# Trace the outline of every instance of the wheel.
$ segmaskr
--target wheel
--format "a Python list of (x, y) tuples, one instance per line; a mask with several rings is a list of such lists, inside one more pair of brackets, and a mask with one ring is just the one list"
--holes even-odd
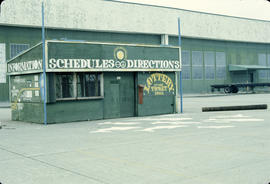
[(231, 92), (233, 93), (237, 93), (239, 91), (237, 86), (231, 86)]
[(225, 93), (231, 93), (231, 87), (225, 87), (224, 90)]

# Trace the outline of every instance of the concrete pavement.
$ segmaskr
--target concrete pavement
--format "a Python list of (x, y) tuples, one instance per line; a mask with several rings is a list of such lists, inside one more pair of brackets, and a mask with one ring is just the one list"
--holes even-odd
[(270, 130), (269, 121), (270, 117), (269, 110), (241, 111), (215, 112), (201, 113), (201, 107), (206, 106), (260, 104), (265, 103), (270, 105), (270, 94), (250, 94), (244, 95), (184, 98), (184, 114), (179, 114), (133, 118), (116, 119), (58, 124), (45, 126), (31, 123), (10, 121), (10, 110), (6, 108), (0, 108), (0, 121), (4, 127), (0, 131), (0, 183), (5, 184), (15, 184), (19, 183), (32, 184), (78, 184), (97, 184), (101, 183), (110, 184), (136, 184), (140, 183), (145, 184), (153, 183), (168, 184), (174, 183), (189, 184), (205, 183), (210, 184), (268, 184), (270, 180), (270, 145), (269, 134)]

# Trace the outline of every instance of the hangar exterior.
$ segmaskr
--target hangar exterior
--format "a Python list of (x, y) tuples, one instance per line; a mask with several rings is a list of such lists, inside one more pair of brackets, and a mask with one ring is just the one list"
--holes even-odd
[[(99, 0), (87, 1), (81, 0), (77, 2), (60, 0), (59, 1), (45, 0), (45, 14), (46, 36), (46, 40), (71, 41), (116, 43), (123, 44), (137, 44), (163, 46), (178, 46), (178, 41), (177, 18), (181, 17), (182, 47), (182, 54), (183, 93), (210, 93), (211, 89), (210, 85), (214, 84), (264, 82), (268, 82), (270, 78), (270, 73), (266, 70), (260, 70), (260, 68), (270, 66), (270, 21), (248, 19), (197, 12), (179, 9), (119, 2), (117, 1), (105, 1)], [(9, 0), (2, 3), (0, 22), (0, 68), (1, 72), (0, 77), (0, 102), (9, 101), (10, 96), (9, 87), (9, 82), (6, 72), (6, 62), (16, 56), (20, 53), (34, 46), (41, 41), (41, 1), (23, 0)], [(242, 67), (243, 65), (248, 66), (249, 70), (243, 70), (231, 71), (230, 68)]]

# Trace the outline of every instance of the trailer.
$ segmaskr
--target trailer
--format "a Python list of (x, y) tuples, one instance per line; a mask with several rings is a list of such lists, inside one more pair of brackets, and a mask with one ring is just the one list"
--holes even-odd
[(234, 84), (219, 84), (211, 85), (211, 91), (214, 92), (216, 90), (221, 91), (219, 90), (224, 89), (224, 92), (227, 93), (238, 93), (240, 87), (241, 88), (246, 88), (248, 87), (252, 89), (252, 90), (256, 87), (270, 87), (270, 83), (236, 83)]

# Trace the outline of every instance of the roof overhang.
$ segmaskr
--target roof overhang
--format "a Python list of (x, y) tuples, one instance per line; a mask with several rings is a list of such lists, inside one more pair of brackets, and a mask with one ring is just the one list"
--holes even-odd
[(270, 67), (258, 65), (237, 65), (229, 64), (229, 71), (232, 72), (242, 71), (257, 70), (270, 70)]
[(7, 75), (17, 75), (35, 73), (40, 73), (44, 70), (43, 67), (45, 61), (46, 72), (122, 72), (132, 72), (136, 71), (149, 72), (174, 72), (181, 71), (181, 63), (180, 58), (181, 48), (169, 46), (153, 45), (127, 44), (117, 43), (88, 42), (80, 41), (69, 41), (47, 40), (45, 42), (45, 54), (46, 58), (43, 62), (42, 56), (42, 42), (8, 61), (7, 66)]

